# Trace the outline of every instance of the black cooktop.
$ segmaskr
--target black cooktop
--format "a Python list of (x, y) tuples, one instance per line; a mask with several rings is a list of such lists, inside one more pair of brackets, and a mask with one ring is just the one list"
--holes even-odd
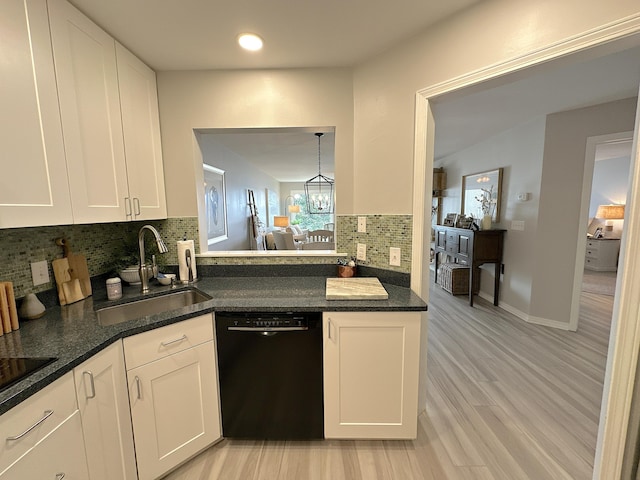
[(0, 358), (0, 391), (12, 385), (26, 376), (56, 360), (56, 357), (42, 357), (20, 358)]

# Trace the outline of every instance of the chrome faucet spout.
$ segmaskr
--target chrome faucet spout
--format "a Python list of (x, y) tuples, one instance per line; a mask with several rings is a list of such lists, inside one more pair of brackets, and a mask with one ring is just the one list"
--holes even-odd
[(147, 266), (145, 257), (144, 234), (145, 230), (149, 230), (154, 236), (159, 252), (163, 254), (168, 252), (168, 248), (160, 236), (159, 232), (152, 225), (144, 225), (140, 230), (138, 235), (140, 260), (139, 267), (139, 274), (141, 282), (141, 289), (142, 293), (149, 292)]

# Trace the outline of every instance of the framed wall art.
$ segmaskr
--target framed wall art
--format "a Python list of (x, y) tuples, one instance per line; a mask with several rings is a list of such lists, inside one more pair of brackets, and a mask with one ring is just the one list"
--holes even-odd
[(207, 236), (209, 245), (228, 239), (225, 181), (225, 173), (223, 170), (204, 164), (204, 190), (205, 206), (207, 222)]
[(499, 222), (501, 210), (502, 178), (503, 167), (498, 169), (462, 176), (462, 182), (461, 205), (461, 214), (480, 219), (487, 215), (491, 216), (492, 222)]

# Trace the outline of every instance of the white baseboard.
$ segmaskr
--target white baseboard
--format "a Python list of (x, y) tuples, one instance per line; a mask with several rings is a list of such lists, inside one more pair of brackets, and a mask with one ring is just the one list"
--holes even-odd
[[(502, 301), (499, 302), (499, 307), (520, 319), (528, 323), (544, 326), (555, 328), (568, 331), (571, 330), (568, 322), (566, 323), (540, 317), (531, 316), (528, 314)], [(493, 302), (493, 294), (489, 294), (480, 290), (478, 296), (490, 302)]]

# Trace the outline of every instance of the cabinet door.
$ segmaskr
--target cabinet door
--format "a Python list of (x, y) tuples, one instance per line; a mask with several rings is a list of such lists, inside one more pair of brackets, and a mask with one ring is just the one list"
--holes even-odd
[(82, 419), (86, 451), (91, 480), (108, 480), (112, 479), (133, 480), (137, 478), (132, 429), (129, 408), (126, 376), (122, 346), (122, 341), (117, 342), (74, 369), (78, 405)]
[(414, 439), (417, 433), (419, 348), (421, 316), (419, 312), (401, 312), (383, 313), (361, 312), (338, 313), (332, 312), (323, 315), (324, 352), (325, 438)]
[(50, 24), (63, 130), (74, 219), (74, 223), (125, 221), (129, 212), (128, 193), (118, 86), (114, 39), (101, 29), (65, 0), (49, 0)]
[(48, 479), (53, 480), (85, 480), (89, 478), (82, 436), (82, 427), (79, 413), (77, 409), (73, 414), (25, 455), (0, 475), (0, 480)]
[(157, 478), (219, 439), (221, 434), (214, 347), (213, 341), (205, 343), (127, 371), (139, 479), (144, 480)]
[(133, 208), (133, 220), (142, 220), (166, 218), (166, 206), (164, 176), (162, 159), (156, 77), (155, 72), (143, 63), (121, 45), (116, 42), (116, 51), (125, 151), (129, 189)]
[(4, 52), (0, 64), (0, 106), (0, 163), (3, 173), (0, 177), (0, 228), (34, 226), (72, 223), (72, 216), (53, 64), (46, 4), (45, 0), (1, 0), (0, 7), (0, 52)]

